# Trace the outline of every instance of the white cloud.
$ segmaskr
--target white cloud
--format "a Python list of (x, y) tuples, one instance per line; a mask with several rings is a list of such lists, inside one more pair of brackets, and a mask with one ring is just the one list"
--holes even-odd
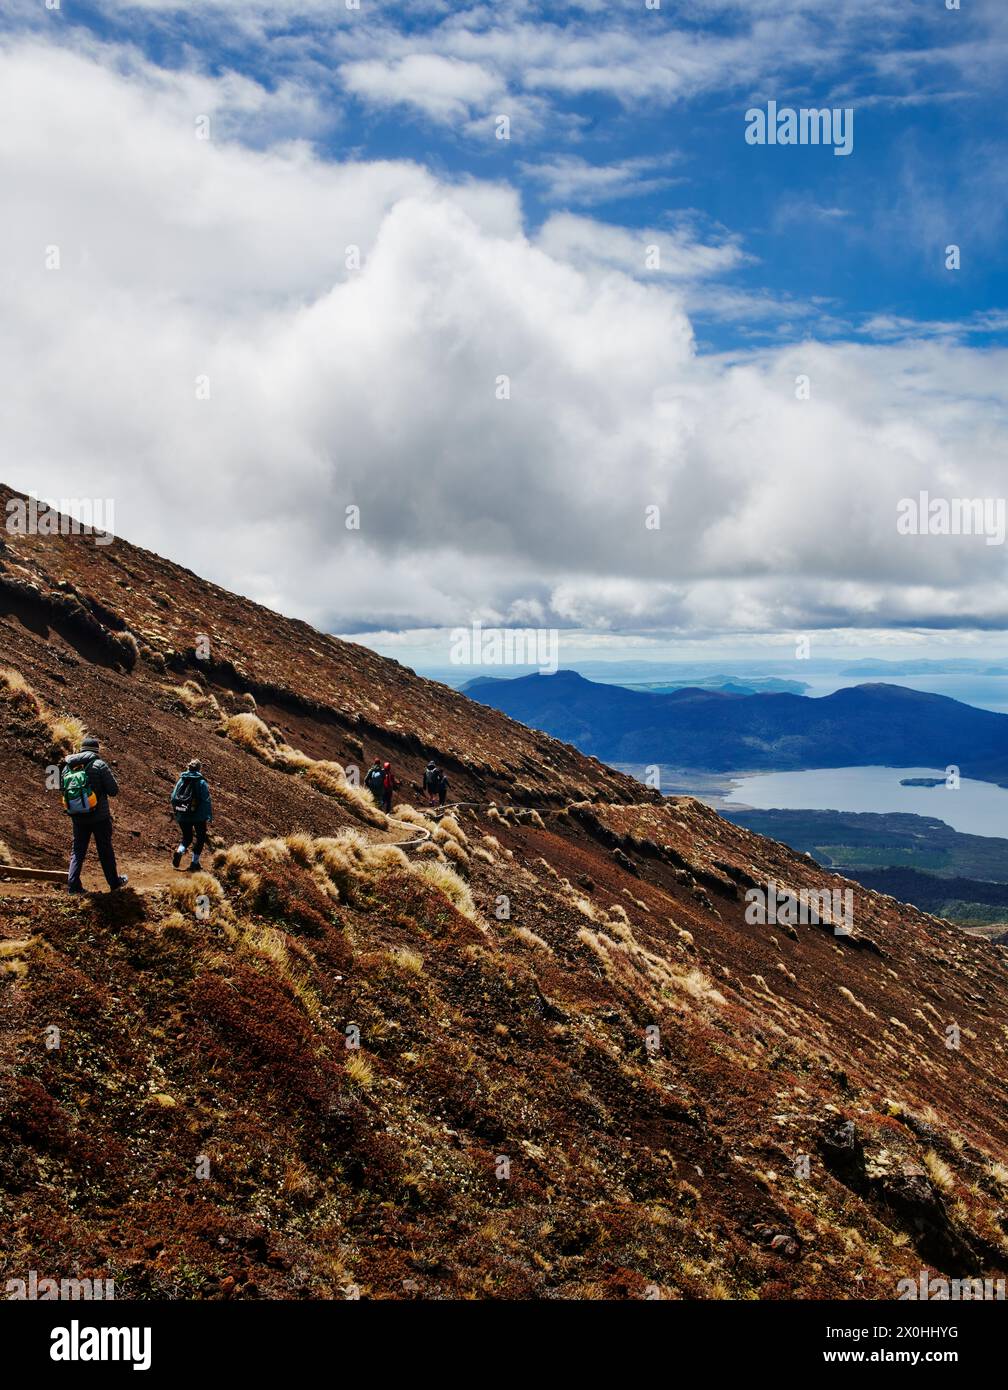
[[(877, 0), (835, 0), (814, 7), (802, 0), (694, 0), (687, 25), (676, 25), (666, 10), (649, 11), (641, 4), (613, 5), (610, 0), (573, 0), (567, 5), (501, 0), (457, 6), (449, 0), (410, 0), (349, 10), (338, 0), (201, 0), (195, 31), (190, 0), (94, 0), (116, 32), (153, 32), (176, 41), (257, 50), (261, 60), (300, 64), (328, 88), (334, 72), (371, 104), (410, 107), (435, 120), (471, 123), (491, 94), (508, 93), (514, 105), (544, 121), (549, 107), (555, 122), (566, 99), (592, 94), (609, 95), (627, 108), (674, 104), (714, 92), (752, 92), (770, 82), (816, 81), (824, 98), (841, 90), (863, 102), (941, 100), (965, 81), (970, 91), (998, 89), (1008, 47), (1003, 0), (970, 0), (968, 13), (951, 15), (940, 6), (922, 15), (919, 7), (880, 6)], [(54, 37), (66, 31), (78, 36), (71, 5), (66, 16), (44, 11), (39, 0), (6, 0), (11, 19)]]
[(746, 258), (735, 240), (725, 239), (716, 244), (702, 243), (687, 227), (668, 230), (642, 229), (637, 232), (571, 213), (557, 213), (549, 217), (538, 233), (537, 244), (552, 257), (587, 270), (602, 268), (617, 269), (631, 275), (694, 281), (730, 271), (743, 263)]
[(377, 105), (392, 106), (401, 104), (414, 107), (436, 120), (451, 124), (471, 120), (475, 111), (487, 111), (493, 98), (500, 95), (503, 89), (499, 79), (487, 68), (477, 63), (448, 58), (430, 53), (413, 53), (391, 62), (375, 59), (346, 63), (339, 70), (347, 91)]
[[(683, 229), (671, 234), (672, 276), (631, 275), (637, 235), (563, 214), (530, 241), (513, 191), (497, 185), (448, 186), (411, 163), (331, 164), (297, 141), (258, 151), (224, 139), (194, 140), (193, 109), (226, 112), (237, 104), (264, 120), (291, 96), (156, 71), (119, 53), (73, 55), (34, 42), (0, 53), (0, 170), (8, 206), (0, 231), (0, 365), (6, 389), (0, 436), (8, 482), (46, 496), (114, 496), (122, 532), (229, 586), (341, 630), (452, 625), (472, 618), (570, 624), (602, 634), (627, 628), (702, 630), (1007, 621), (1003, 554), (969, 537), (897, 537), (896, 501), (923, 488), (945, 496), (1001, 495), (1008, 414), (1006, 356), (937, 341), (866, 345), (808, 343), (731, 358), (698, 357), (685, 300), (743, 256), (734, 241), (709, 247)], [(345, 505), (361, 506), (361, 532), (345, 530)], [(62, 269), (44, 270), (45, 247), (60, 245)], [(361, 246), (362, 270), (346, 270), (345, 246)], [(661, 530), (644, 530), (646, 506), (661, 506)], [(193, 383), (208, 374), (212, 398), (198, 402)], [(795, 399), (797, 376), (809, 376), (811, 399)], [(502, 373), (511, 378), (509, 401), (494, 390)]]
[(524, 175), (541, 186), (545, 196), (555, 203), (589, 205), (631, 195), (639, 196), (671, 186), (678, 180), (660, 171), (672, 161), (668, 158), (643, 157), (626, 159), (610, 164), (592, 164), (578, 156), (562, 155), (537, 163), (522, 162), (519, 167)]

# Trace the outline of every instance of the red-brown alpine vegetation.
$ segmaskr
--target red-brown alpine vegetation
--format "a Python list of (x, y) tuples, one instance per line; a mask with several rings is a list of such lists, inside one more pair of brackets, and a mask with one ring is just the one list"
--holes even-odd
[[(1008, 950), (829, 874), (809, 859), (727, 822), (690, 797), (667, 800), (573, 749), (373, 653), (244, 600), (120, 539), (4, 534), (0, 554), (0, 861), (65, 869), (70, 825), (47, 770), (93, 732), (122, 787), (113, 809), (124, 892), (71, 898), (59, 884), (14, 877), (0, 884), (0, 1261), (5, 1277), (112, 1277), (119, 1298), (896, 1298), (898, 1280), (920, 1275), (999, 1277), (1008, 1272)], [(214, 822), (202, 874), (172, 870), (171, 787), (190, 758), (200, 758), (213, 790)], [(778, 894), (851, 889), (854, 924), (747, 920), (746, 893), (774, 882)], [(390, 821), (354, 783), (376, 757), (390, 760), (403, 783)], [(432, 755), (448, 770), (454, 809), (438, 821), (421, 809), (420, 775)], [(102, 884), (92, 855), (84, 884)]]

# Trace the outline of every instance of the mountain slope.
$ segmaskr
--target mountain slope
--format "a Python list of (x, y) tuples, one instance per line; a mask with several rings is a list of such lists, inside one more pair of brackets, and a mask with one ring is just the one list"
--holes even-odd
[(590, 682), (571, 670), (548, 676), (537, 674), (511, 680), (484, 681), (466, 691), (474, 698), (555, 737), (570, 741), (587, 753), (619, 762), (665, 764), (711, 771), (782, 770), (872, 764), (895, 766), (959, 766), (963, 775), (1008, 784), (1008, 716), (974, 708), (951, 699), (895, 686), (871, 684), (839, 690), (829, 696), (816, 699), (784, 693), (741, 695), (686, 688), (666, 694), (642, 692)]
[[(251, 605), (127, 544), (59, 536), (9, 539), (0, 558), (2, 663), (20, 679), (0, 684), (3, 837), (20, 863), (61, 864), (68, 830), (44, 783), (45, 765), (76, 715), (105, 737), (123, 783), (117, 845), (142, 890), (72, 901), (54, 887), (0, 882), (0, 1264), (6, 1275), (112, 1276), (120, 1296), (159, 1297), (778, 1297), (895, 1296), (896, 1281), (927, 1267), (962, 1276), (1008, 1270), (1003, 1155), (1008, 1134), (1006, 951), (828, 874), (807, 858), (727, 822), (689, 797), (663, 803), (578, 753), (381, 659)], [(467, 802), (440, 823), (404, 808), (390, 824), (342, 782), (338, 762), (392, 752), (406, 780), (419, 775), (429, 749), (443, 750)], [(219, 813), (209, 874), (173, 874), (167, 780), (193, 751), (205, 757)], [(774, 882), (780, 891), (825, 888), (852, 892), (853, 928), (751, 921), (744, 894)], [(200, 667), (189, 644), (210, 633), (215, 659)]]

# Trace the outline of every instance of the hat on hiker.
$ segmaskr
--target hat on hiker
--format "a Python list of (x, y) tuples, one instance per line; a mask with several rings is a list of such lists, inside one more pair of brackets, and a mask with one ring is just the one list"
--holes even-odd
[(83, 751), (98, 751), (100, 745), (97, 737), (93, 735), (87, 735), (82, 741), (81, 747)]
[(188, 766), (188, 771), (197, 772), (201, 770), (201, 764), (200, 760), (194, 758), (189, 761)]

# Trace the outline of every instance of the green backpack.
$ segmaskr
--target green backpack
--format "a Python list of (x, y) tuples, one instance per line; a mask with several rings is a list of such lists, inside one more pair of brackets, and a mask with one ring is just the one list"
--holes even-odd
[(64, 767), (62, 774), (62, 791), (64, 808), (71, 815), (80, 815), (87, 814), (95, 809), (98, 799), (90, 784), (86, 766), (79, 765), (72, 768)]

